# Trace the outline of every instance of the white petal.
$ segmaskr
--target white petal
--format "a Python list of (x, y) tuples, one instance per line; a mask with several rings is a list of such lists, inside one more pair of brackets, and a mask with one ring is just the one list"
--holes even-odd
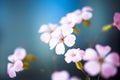
[(83, 58), (85, 60), (97, 60), (98, 56), (95, 50), (91, 48), (89, 48), (85, 50), (85, 54)]
[(72, 61), (71, 58), (66, 56), (65, 59), (66, 62), (69, 63)]
[(8, 71), (9, 77), (12, 78), (16, 77), (16, 72), (12, 69)]
[(26, 50), (23, 48), (16, 48), (14, 52), (15, 60), (15, 61), (18, 60), (23, 60), (25, 58), (26, 54)]
[(19, 60), (15, 62), (13, 68), (14, 66), (15, 71), (18, 72), (23, 70), (23, 65), (22, 61)]
[(42, 25), (39, 30), (38, 32), (41, 33), (42, 32), (46, 32), (48, 30), (48, 26), (46, 25)]
[(73, 28), (71, 27), (68, 26), (70, 25), (65, 25), (61, 26), (62, 28), (62, 32), (63, 36), (66, 36), (72, 33), (73, 32)]
[(59, 43), (56, 47), (56, 54), (61, 55), (59, 54), (64, 54), (65, 52), (65, 48), (63, 43)]
[(12, 63), (8, 63), (7, 67), (7, 71), (8, 71), (12, 68), (13, 64)]
[(52, 39), (51, 39), (49, 43), (50, 49), (52, 49), (57, 45), (58, 41), (58, 39), (54, 38)]
[(84, 67), (85, 71), (89, 73), (89, 75), (94, 76), (96, 76), (100, 71), (100, 64), (96, 61), (89, 61), (85, 63)]
[(40, 40), (46, 43), (48, 43), (49, 42), (51, 37), (50, 33), (46, 33), (48, 32), (44, 33), (40, 36)]
[(64, 42), (68, 47), (72, 47), (75, 43), (76, 37), (74, 35), (70, 34), (71, 35), (66, 36), (64, 40)]
[(12, 62), (16, 61), (15, 60), (15, 58), (13, 54), (9, 56), (8, 55), (8, 60)]
[(51, 24), (50, 22), (49, 26), (50, 30), (55, 30), (57, 26), (56, 24)]
[(117, 72), (117, 71), (116, 67), (110, 64), (105, 63), (102, 65), (102, 69), (101, 74), (104, 78), (108, 78), (114, 76)]
[(105, 57), (111, 50), (111, 47), (109, 46), (103, 46), (99, 44), (97, 44), (96, 47), (96, 49), (101, 57)]
[(88, 20), (92, 18), (92, 13), (90, 12), (83, 12), (82, 15), (83, 20)]
[(62, 35), (62, 28), (60, 27), (58, 27), (55, 29), (56, 30), (51, 33), (52, 38), (56, 38)]
[(82, 10), (83, 11), (93, 11), (93, 9), (89, 6), (85, 6), (87, 7), (83, 7)]
[(119, 53), (114, 52), (112, 53), (110, 53), (105, 59), (106, 62), (111, 63), (116, 66), (120, 66), (120, 58), (118, 54)]

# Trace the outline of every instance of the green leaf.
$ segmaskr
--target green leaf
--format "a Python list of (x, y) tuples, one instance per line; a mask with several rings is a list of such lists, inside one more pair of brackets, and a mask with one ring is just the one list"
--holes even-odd
[(102, 30), (103, 32), (107, 32), (111, 30), (112, 29), (112, 25), (111, 24), (103, 26)]
[(76, 25), (73, 29), (76, 34), (80, 34), (80, 30)]
[(90, 20), (83, 20), (82, 22), (85, 27), (89, 28), (91, 24)]
[(81, 62), (76, 62), (75, 64), (77, 69), (79, 70), (83, 70), (83, 67)]

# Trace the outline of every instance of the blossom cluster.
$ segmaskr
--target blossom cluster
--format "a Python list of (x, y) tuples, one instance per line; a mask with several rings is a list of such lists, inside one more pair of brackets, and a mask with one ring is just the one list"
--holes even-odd
[[(96, 44), (95, 48), (97, 49), (95, 50), (92, 48), (88, 48), (85, 50), (83, 50), (79, 48), (76, 48), (68, 49), (66, 52), (64, 44), (69, 47), (72, 47), (75, 43), (76, 37), (73, 33), (76, 27), (76, 25), (81, 23), (85, 21), (90, 21), (93, 15), (92, 14), (93, 9), (91, 7), (87, 6), (81, 10), (77, 10), (73, 12), (69, 13), (65, 16), (61, 18), (60, 23), (60, 25), (54, 24), (42, 25), (39, 30), (39, 33), (42, 33), (40, 37), (40, 40), (44, 42), (49, 44), (50, 48), (51, 49), (55, 48), (55, 51), (57, 55), (59, 55), (61, 54), (65, 56), (65, 59), (66, 63), (70, 63), (72, 62), (76, 64), (80, 63), (82, 65), (80, 66), (78, 65), (79, 68), (81, 68), (81, 70), (85, 70), (88, 74), (92, 76), (97, 76), (95, 75), (101, 74), (101, 76), (105, 78), (109, 78), (117, 73), (117, 67), (119, 67), (120, 65), (120, 58), (117, 52), (109, 52), (111, 51), (111, 47), (107, 45), (108, 46), (104, 46), (100, 44)], [(118, 30), (120, 30), (120, 13), (115, 13), (113, 20), (113, 21), (112, 25), (103, 27), (102, 31), (108, 31), (108, 29), (113, 28), (110, 26), (114, 26), (117, 27)], [(81, 63), (82, 59), (85, 62), (84, 65), (82, 64)], [(60, 80), (58, 79), (51, 79), (54, 80)], [(67, 80), (69, 79), (64, 79)]]
[(19, 72), (23, 70), (23, 64), (22, 60), (25, 58), (26, 54), (26, 50), (23, 48), (16, 48), (13, 54), (7, 57), (9, 58), (7, 59), (11, 62), (8, 63), (7, 70), (8, 75), (9, 73), (10, 78), (12, 78), (16, 77), (16, 72)]

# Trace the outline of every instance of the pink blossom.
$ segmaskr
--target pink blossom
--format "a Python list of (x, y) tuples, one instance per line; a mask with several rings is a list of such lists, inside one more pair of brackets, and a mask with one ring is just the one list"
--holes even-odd
[(39, 30), (39, 33), (42, 33), (40, 37), (40, 40), (46, 43), (48, 43), (50, 41), (51, 37), (51, 33), (56, 29), (57, 25), (55, 24), (49, 24), (47, 25), (42, 25)]
[(69, 79), (70, 80), (82, 80), (79, 78), (74, 76)]
[(83, 7), (81, 13), (82, 19), (84, 20), (88, 20), (92, 18), (92, 13), (90, 13), (94, 10), (89, 6), (85, 6), (87, 7)]
[(113, 21), (114, 19), (113, 26), (117, 27), (118, 30), (120, 30), (120, 13), (118, 12), (117, 11), (114, 15), (114, 17)]
[(80, 48), (76, 49), (69, 49), (65, 54), (65, 60), (67, 63), (74, 62), (76, 63), (77, 62), (81, 61), (84, 54), (84, 51), (79, 49)]
[(64, 71), (57, 71), (53, 73), (52, 72), (51, 79), (54, 80), (69, 80), (69, 73), (67, 71), (63, 70)]
[(85, 7), (81, 10), (76, 10), (73, 12), (69, 13), (65, 16), (61, 18), (60, 22), (63, 26), (64, 23), (64, 25), (68, 25), (68, 27), (73, 27), (71, 28), (75, 27), (76, 24), (80, 24), (82, 21), (83, 20), (88, 20), (92, 18), (92, 13), (91, 13), (93, 10), (91, 7), (87, 6)]
[[(95, 76), (100, 73), (101, 73), (102, 77), (107, 78), (108, 78), (115, 75), (117, 72), (117, 71), (116, 67), (119, 66), (120, 66), (120, 59), (119, 55), (115, 52), (111, 52), (111, 54), (110, 51), (111, 51), (111, 47), (109, 46), (104, 46), (97, 44), (96, 46), (96, 50), (98, 51), (93, 50), (95, 49), (90, 48), (86, 49), (85, 54), (83, 58), (84, 60), (88, 60), (87, 61), (84, 66), (85, 71), (88, 72), (91, 76)], [(108, 53), (109, 53), (110, 53), (109, 55)]]
[(50, 47), (50, 49), (53, 49), (56, 45), (55, 52), (56, 50), (56, 54), (64, 54), (65, 50), (65, 48), (64, 44), (68, 46), (69, 47), (73, 46), (75, 42), (76, 38), (73, 34), (70, 33), (72, 32), (68, 33), (70, 32), (67, 33), (61, 30), (64, 29), (62, 27), (58, 27), (52, 34), (52, 37), (49, 43)]
[(23, 65), (22, 60), (25, 58), (26, 54), (26, 50), (22, 48), (16, 48), (13, 54), (9, 56), (8, 57), (8, 61), (9, 59), (10, 63), (8, 63), (7, 68), (7, 72), (10, 78), (12, 78), (16, 77), (16, 72), (22, 71), (23, 69)]
[(68, 27), (72, 27), (72, 28), (77, 24), (81, 23), (82, 21), (81, 11), (80, 10), (76, 10), (76, 11), (69, 13), (64, 17), (60, 20), (60, 23), (63, 25), (68, 25)]

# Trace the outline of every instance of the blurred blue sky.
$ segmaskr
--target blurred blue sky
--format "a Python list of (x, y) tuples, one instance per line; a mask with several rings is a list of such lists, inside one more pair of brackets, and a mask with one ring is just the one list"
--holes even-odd
[[(119, 11), (120, 13), (120, 0), (0, 0), (0, 79), (3, 80), (9, 80), (9, 78), (6, 72), (8, 60), (7, 59), (8, 55), (12, 54), (13, 52), (16, 47), (22, 47), (26, 49), (28, 53), (32, 53), (36, 56), (37, 60), (33, 64), (33, 69), (29, 71), (25, 71), (18, 74), (17, 77), (12, 80), (34, 80), (32, 79), (39, 80), (50, 80), (50, 75), (49, 73), (47, 78), (45, 74), (44, 73), (44, 77), (41, 71), (39, 70), (45, 67), (46, 65), (48, 70), (49, 69), (54, 66), (54, 64), (52, 60), (52, 56), (55, 54), (54, 50), (50, 51), (49, 46), (46, 44), (40, 41), (39, 37), (40, 35), (38, 32), (39, 27), (43, 24), (54, 23), (59, 24), (60, 19), (68, 13), (73, 11), (77, 9), (82, 9), (82, 7), (87, 6), (91, 6), (93, 9), (93, 17), (91, 20), (91, 24), (92, 22), (90, 29), (85, 28), (82, 24), (78, 25), (81, 30), (81, 34), (77, 36), (77, 46), (83, 49), (87, 48), (89, 43), (91, 42), (95, 44), (95, 43), (99, 43), (104, 45), (108, 44), (112, 46), (114, 51), (116, 51), (120, 52), (120, 41), (119, 43), (120, 37), (120, 32), (116, 29), (114, 29), (107, 33), (103, 33), (100, 35), (102, 26), (106, 24), (112, 23), (113, 19), (114, 12)], [(80, 73), (76, 73), (77, 71), (74, 66), (74, 64), (69, 64), (69, 65), (64, 62), (64, 56), (58, 56), (58, 70), (67, 69), (71, 72), (73, 72), (72, 74), (78, 75)], [(99, 37), (97, 41), (95, 42), (94, 43), (94, 39), (98, 36)], [(41, 63), (41, 61), (45, 65), (43, 66)], [(72, 71), (74, 70), (75, 72)]]

